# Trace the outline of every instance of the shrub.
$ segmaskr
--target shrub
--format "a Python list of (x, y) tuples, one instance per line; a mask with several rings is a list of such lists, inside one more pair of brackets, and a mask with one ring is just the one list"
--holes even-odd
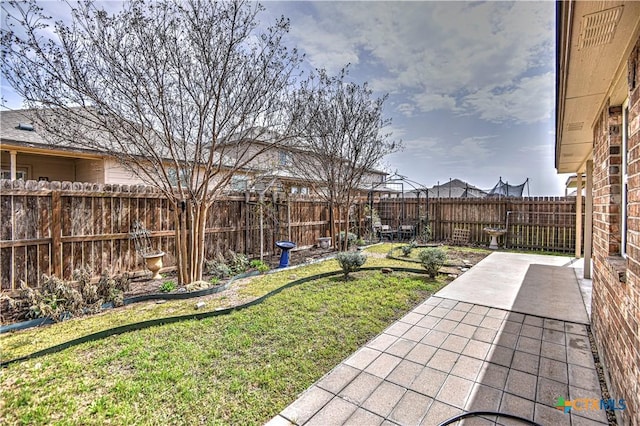
[[(358, 238), (356, 234), (349, 232), (347, 234), (347, 242), (349, 246), (355, 244)], [(345, 232), (341, 231), (336, 237), (338, 241), (339, 245), (342, 245), (345, 238)]]
[(222, 279), (231, 276), (232, 272), (230, 268), (225, 263), (214, 260), (206, 260), (205, 263), (205, 273), (214, 277), (218, 279)]
[(246, 272), (249, 266), (249, 261), (246, 255), (240, 253), (236, 253), (230, 250), (229, 251), (229, 259), (228, 263), (229, 267), (234, 275), (240, 274), (241, 273)]
[(263, 261), (259, 260), (252, 260), (250, 263), (250, 267), (257, 270), (261, 273), (265, 273), (266, 272), (270, 269), (269, 265), (265, 264)]
[(159, 289), (161, 292), (165, 292), (167, 293), (172, 291), (176, 289), (176, 283), (173, 281), (166, 281), (161, 285)]
[(357, 246), (362, 247), (360, 246), (365, 246), (366, 244), (365, 240), (361, 238), (358, 238), (355, 243)]
[(336, 258), (344, 274), (344, 279), (347, 280), (349, 276), (349, 273), (358, 271), (365, 262), (367, 258), (364, 254), (356, 252), (342, 252), (337, 254)]
[(410, 244), (402, 246), (401, 247), (402, 252), (404, 257), (409, 257), (409, 256), (412, 251), (416, 246), (415, 240), (414, 242), (413, 240)]
[(209, 283), (213, 286), (217, 285), (218, 284), (220, 280), (219, 278), (214, 276), (209, 281)]
[(446, 253), (442, 249), (438, 248), (427, 248), (419, 253), (419, 258), (422, 266), (426, 269), (427, 273), (431, 278), (435, 278), (439, 270), (444, 264), (446, 260)]

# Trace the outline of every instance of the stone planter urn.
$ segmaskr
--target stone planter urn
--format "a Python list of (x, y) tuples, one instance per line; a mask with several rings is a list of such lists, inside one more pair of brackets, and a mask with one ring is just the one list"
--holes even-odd
[(158, 279), (162, 278), (159, 272), (162, 269), (163, 265), (162, 259), (165, 253), (161, 251), (156, 253), (150, 253), (143, 256), (145, 260), (147, 269), (153, 273), (151, 279)]
[(320, 237), (319, 239), (318, 237), (318, 242), (319, 248), (323, 249), (327, 249), (330, 248), (331, 241), (331, 237)]

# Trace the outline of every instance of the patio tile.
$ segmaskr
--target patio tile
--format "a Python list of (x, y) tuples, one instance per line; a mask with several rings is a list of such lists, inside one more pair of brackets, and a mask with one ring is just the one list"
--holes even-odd
[(387, 376), (386, 380), (407, 388), (411, 385), (417, 376), (421, 373), (423, 369), (423, 365), (418, 364), (407, 360), (402, 360), (394, 370)]
[(370, 364), (364, 371), (368, 373), (379, 377), (383, 379), (389, 375), (394, 368), (399, 364), (402, 359), (398, 357), (391, 355), (387, 353), (383, 353)]
[(548, 342), (560, 345), (565, 345), (565, 335), (564, 331), (560, 331), (552, 329), (543, 328), (542, 340)]
[(419, 425), (421, 421), (425, 416), (433, 401), (433, 399), (418, 393), (408, 390), (398, 403), (390, 415), (389, 419), (402, 425)]
[(447, 420), (456, 415), (461, 414), (463, 410), (441, 402), (439, 401), (434, 401), (421, 424), (423, 426), (435, 426)]
[(575, 334), (583, 336), (588, 336), (587, 330), (585, 325), (572, 323), (567, 322), (566, 324), (565, 322), (565, 329), (566, 333)]
[(454, 308), (458, 303), (458, 301), (457, 300), (449, 299), (442, 299), (438, 306), (443, 308), (450, 309)]
[(379, 385), (383, 381), (380, 378), (367, 373), (362, 373), (354, 379), (350, 384), (339, 393), (339, 396), (357, 405), (362, 404), (366, 399)]
[(474, 305), (469, 303), (463, 302), (459, 302), (452, 308), (459, 311), (468, 312), (473, 306)]
[(502, 333), (498, 334), (495, 339), (493, 343), (497, 345), (503, 346), (508, 348), (515, 349), (518, 339), (518, 334)]
[(509, 312), (507, 315), (506, 319), (509, 321), (515, 322), (518, 323), (522, 323), (524, 320), (525, 315), (520, 313), (513, 312)]
[(483, 316), (487, 314), (489, 310), (489, 308), (484, 306), (478, 305), (474, 305), (470, 310), (469, 312), (481, 315), (483, 315)]
[(436, 330), (431, 330), (421, 341), (421, 343), (427, 344), (435, 347), (439, 347), (444, 341), (448, 337), (448, 333)]
[(367, 347), (362, 347), (364, 348), (359, 349), (356, 353), (346, 360), (344, 363), (358, 369), (363, 370), (374, 360), (381, 354), (381, 352)]
[(531, 325), (539, 327), (543, 327), (544, 321), (544, 319), (540, 317), (530, 315), (526, 315), (524, 319), (523, 323), (527, 325)]
[(506, 318), (508, 312), (504, 310), (495, 308), (490, 308), (486, 315), (488, 317), (497, 318), (502, 320)]
[(566, 344), (568, 348), (580, 349), (583, 350), (590, 350), (590, 343), (588, 337), (579, 335), (572, 334), (566, 333)]
[(484, 362), (476, 381), (481, 384), (493, 387), (498, 389), (503, 390), (505, 385), (507, 376), (508, 376), (509, 368), (501, 365), (495, 364), (488, 362)]
[(569, 391), (569, 398), (572, 400), (585, 398), (588, 399), (593, 399), (597, 400), (598, 404), (596, 407), (586, 407), (580, 410), (572, 409), (571, 413), (577, 416), (600, 422), (607, 422), (606, 411), (599, 409), (599, 401), (601, 397), (600, 391), (595, 392), (591, 390), (582, 389), (570, 386)]
[(465, 407), (465, 411), (497, 411), (500, 405), (503, 392), (500, 390), (492, 387), (477, 383), (475, 383), (471, 391)]
[(474, 340), (470, 340), (466, 347), (462, 352), (463, 355), (465, 355), (483, 360), (484, 360), (488, 353), (491, 347), (490, 343)]
[(518, 334), (522, 328), (522, 324), (514, 321), (508, 320), (503, 322), (501, 327), (500, 332), (505, 333)]
[(380, 351), (384, 351), (399, 338), (397, 336), (393, 336), (389, 334), (383, 333), (375, 338), (371, 341), (367, 343), (366, 347)]
[(455, 329), (459, 322), (445, 319), (443, 319), (437, 323), (433, 328), (433, 330), (436, 330), (448, 333)]
[(536, 339), (541, 339), (542, 337), (543, 328), (531, 325), (525, 324), (524, 324), (520, 332), (520, 335)]
[(452, 309), (448, 314), (443, 317), (447, 319), (455, 321), (459, 321), (461, 320), (465, 317), (466, 313), (465, 312)]
[(439, 318), (444, 318), (445, 315), (449, 313), (450, 309), (448, 308), (444, 308), (440, 306), (439, 306), (435, 308), (429, 313), (429, 316)]
[(450, 375), (445, 381), (442, 386), (436, 397), (436, 400), (440, 401), (459, 408), (464, 408), (468, 397), (473, 386), (474, 382), (458, 377)]
[(583, 417), (580, 416), (575, 413), (570, 413), (571, 421), (572, 426), (596, 426), (609, 425), (609, 422), (599, 421), (594, 420)]
[(560, 410), (544, 405), (536, 403), (534, 409), (535, 410), (534, 417), (534, 421), (542, 425), (571, 426), (571, 416), (567, 414)]
[(432, 329), (440, 320), (440, 318), (437, 318), (432, 316), (427, 315), (415, 325), (422, 327), (429, 329)]
[(394, 355), (398, 357), (404, 357), (408, 353), (415, 347), (416, 343), (415, 341), (404, 339), (399, 339), (384, 351), (389, 354)]
[(462, 320), (461, 322), (465, 324), (475, 325), (477, 326), (481, 323), (484, 318), (484, 316), (476, 313), (468, 312)]
[(553, 380), (563, 383), (568, 383), (567, 368), (567, 364), (563, 362), (542, 357), (540, 361), (539, 376)]
[(339, 364), (338, 366), (322, 379), (318, 382), (317, 386), (332, 393), (337, 394), (359, 374), (360, 370), (349, 366), (345, 364)]
[(365, 410), (359, 407), (344, 424), (344, 426), (360, 426), (364, 425), (377, 426), (381, 425), (384, 420), (383, 418), (369, 411)]
[(447, 373), (452, 369), (459, 355), (457, 353), (444, 350), (445, 349), (438, 349), (431, 358), (427, 364), (427, 366)]
[(570, 388), (576, 387), (584, 389), (589, 391), (593, 394), (600, 394), (601, 390), (599, 380), (596, 371), (593, 369), (583, 367), (571, 364), (568, 365), (569, 384)]
[(503, 321), (501, 318), (496, 318), (487, 316), (486, 315), (480, 324), (481, 327), (488, 328), (494, 330), (499, 330), (501, 326)]
[(541, 355), (559, 361), (566, 362), (566, 346), (562, 345), (555, 344), (550, 342), (542, 341), (541, 350)]
[(595, 368), (595, 364), (591, 350), (584, 350), (567, 347), (567, 363), (578, 365), (589, 368)]
[(287, 426), (296, 425), (283, 417), (279, 415), (278, 415), (265, 424), (265, 426)]
[(479, 327), (471, 325), (462, 323), (458, 323), (458, 324), (451, 332), (452, 334), (461, 336), (469, 338), (471, 338), (477, 329)]
[(410, 386), (410, 389), (430, 397), (435, 397), (447, 377), (446, 373), (427, 367), (415, 378), (415, 379)]
[(382, 382), (364, 402), (361, 407), (386, 418), (391, 412), (395, 406), (405, 393), (407, 389), (388, 382)]
[(384, 333), (396, 336), (402, 336), (406, 331), (412, 327), (412, 325), (407, 323), (401, 322), (396, 322), (384, 331), (386, 332)]
[(444, 299), (436, 296), (432, 296), (424, 302), (425, 305), (436, 306)]
[(357, 408), (357, 406), (340, 398), (334, 398), (325, 406), (304, 425), (309, 426), (339, 425), (345, 422)]
[(506, 367), (510, 367), (512, 361), (514, 350), (506, 347), (500, 346), (492, 345), (487, 355), (486, 360), (492, 363), (501, 365)]
[(534, 375), (512, 369), (509, 372), (504, 390), (509, 393), (531, 400), (535, 400), (536, 391), (537, 377)]
[[(534, 411), (534, 402), (509, 393), (504, 393), (501, 401), (500, 412), (508, 413), (529, 419), (533, 419)], [(512, 424), (506, 419), (500, 419), (500, 423), (505, 424)], [(522, 425), (521, 421), (514, 424)]]
[(447, 337), (440, 347), (443, 349), (449, 350), (455, 352), (461, 352), (469, 341), (469, 339), (464, 337), (458, 336), (452, 334)]
[(528, 373), (538, 375), (538, 368), (540, 360), (539, 356), (515, 350), (511, 365), (511, 368), (517, 370)]
[(489, 343), (492, 343), (496, 336), (497, 332), (496, 330), (492, 330), (480, 327), (478, 327), (474, 333), (472, 337), (475, 340), (481, 341)]
[(565, 330), (564, 323), (563, 321), (552, 319), (546, 318), (545, 317), (543, 326), (545, 329), (549, 329), (564, 332)]
[(422, 303), (415, 308), (414, 307), (413, 312), (418, 313), (416, 314), (426, 315), (432, 310), (436, 307), (425, 302)]
[(529, 338), (530, 337), (521, 336), (518, 338), (518, 342), (515, 349), (519, 350), (537, 355), (539, 355), (541, 346), (541, 340)]
[(436, 347), (420, 343), (418, 343), (404, 358), (408, 360), (413, 361), (422, 365), (426, 365), (436, 351), (437, 349)]
[(542, 377), (538, 377), (536, 397), (537, 402), (554, 408), (559, 397), (568, 397), (569, 393), (567, 384), (559, 382)]
[(403, 317), (398, 321), (400, 321), (413, 325), (414, 325), (418, 322), (423, 319), (425, 315), (421, 315), (413, 311), (408, 313)]
[(408, 331), (402, 335), (403, 338), (417, 342), (421, 341), (426, 335), (430, 330), (430, 329), (419, 326), (415, 326), (411, 328)]
[(281, 416), (293, 422), (300, 424), (304, 423), (310, 418), (328, 402), (330, 401), (333, 396), (332, 394), (316, 386), (312, 386), (300, 396), (297, 400), (282, 411)]
[(450, 373), (450, 374), (470, 380), (475, 381), (483, 366), (483, 361), (479, 359), (461, 355), (456, 362)]

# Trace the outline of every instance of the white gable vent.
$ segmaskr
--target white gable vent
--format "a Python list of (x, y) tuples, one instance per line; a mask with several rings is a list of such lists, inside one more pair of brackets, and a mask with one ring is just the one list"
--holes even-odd
[(584, 16), (581, 23), (581, 29), (578, 48), (580, 49), (602, 45), (610, 43), (614, 36), (617, 25), (622, 15), (623, 5), (617, 7), (608, 9)]

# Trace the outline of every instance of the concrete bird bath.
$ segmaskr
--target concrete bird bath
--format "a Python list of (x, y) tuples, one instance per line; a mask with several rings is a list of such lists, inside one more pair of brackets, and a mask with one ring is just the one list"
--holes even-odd
[(484, 230), (490, 237), (491, 235), (491, 240), (489, 245), (489, 249), (493, 249), (494, 250), (499, 248), (497, 238), (502, 235), (506, 234), (507, 230), (506, 229), (498, 228), (493, 228), (488, 227), (484, 228)]

